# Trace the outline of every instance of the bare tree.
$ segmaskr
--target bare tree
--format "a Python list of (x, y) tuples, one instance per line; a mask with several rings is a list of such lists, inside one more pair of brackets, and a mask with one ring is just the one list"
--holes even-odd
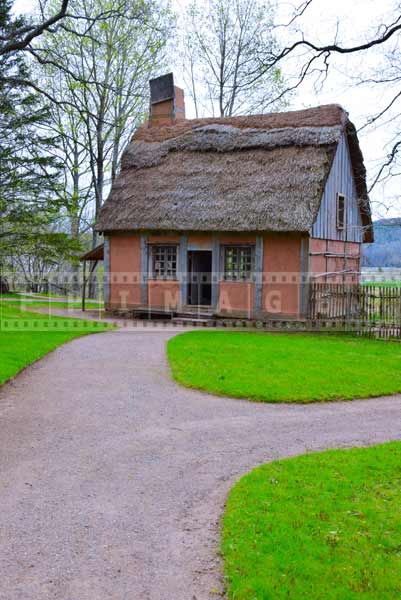
[(373, 87), (380, 91), (382, 103), (376, 112), (368, 116), (365, 123), (359, 130), (368, 130), (383, 126), (389, 131), (386, 147), (386, 155), (382, 159), (371, 182), (369, 191), (373, 190), (376, 186), (385, 184), (394, 178), (401, 177), (401, 50), (395, 39), (393, 44), (380, 47), (380, 67), (374, 66), (365, 72), (357, 75), (356, 80), (357, 87)]
[(79, 239), (81, 235), (89, 230), (91, 226), (91, 216), (90, 205), (93, 198), (90, 182), (89, 152), (85, 143), (86, 137), (83, 125), (79, 117), (71, 111), (66, 115), (61, 114), (60, 108), (56, 106), (56, 112), (54, 119), (59, 119), (59, 123), (63, 128), (60, 137), (60, 148), (65, 159), (63, 197), (62, 205), (65, 209), (69, 223), (69, 234), (74, 239)]
[[(125, 0), (125, 9), (105, 20), (94, 20), (94, 15), (104, 12), (109, 4), (106, 0), (70, 0), (70, 10), (86, 16), (91, 25), (89, 31), (86, 22), (66, 19), (62, 29), (42, 39), (41, 45), (34, 50), (35, 54), (46, 67), (49, 80), (62, 72), (62, 81), (58, 92), (52, 89), (57, 104), (68, 105), (69, 124), (64, 114), (61, 134), (65, 144), (63, 151), (72, 152), (71, 156), (75, 156), (75, 165), (71, 164), (72, 173), (77, 173), (77, 167), (89, 170), (89, 189), (87, 176), (80, 179), (87, 191), (80, 196), (85, 205), (89, 197), (94, 199), (94, 218), (98, 214), (110, 185), (116, 175), (122, 152), (138, 123), (142, 121), (148, 108), (147, 86), (149, 77), (157, 72), (164, 59), (165, 48), (171, 27), (171, 14), (158, 3), (152, 0), (134, 2)], [(78, 186), (76, 175), (72, 185)], [(77, 192), (72, 188), (73, 197), (77, 197)]]
[(277, 50), (277, 45), (273, 32), (274, 9), (270, 3), (263, 0), (209, 0), (202, 2), (196, 0), (189, 7), (185, 21), (183, 47), (184, 53), (184, 64), (187, 86), (194, 100), (197, 117), (202, 112), (228, 116), (236, 113), (261, 112), (267, 109), (278, 108), (284, 104), (280, 96), (283, 85), (281, 70), (279, 66), (266, 69), (260, 61), (259, 55), (261, 46), (273, 53)]
[[(314, 0), (307, 0), (294, 9), (289, 22), (280, 25), (276, 24), (277, 29), (283, 28), (280, 38), (285, 41), (285, 45), (271, 47), (267, 46), (259, 48), (257, 69), (253, 70), (255, 76), (264, 71), (267, 73), (280, 65), (289, 72), (287, 66), (290, 60), (295, 71), (287, 79), (289, 84), (285, 86), (284, 93), (290, 92), (303, 86), (308, 78), (321, 87), (329, 76), (334, 62), (338, 70), (343, 65), (342, 58), (355, 56), (366, 57), (357, 71), (348, 69), (344, 75), (348, 80), (350, 89), (356, 86), (367, 86), (371, 89), (376, 87), (378, 92), (378, 104), (376, 112), (367, 116), (366, 121), (360, 129), (376, 128), (384, 124), (389, 132), (386, 156), (380, 157), (381, 149), (378, 149), (378, 165), (370, 185), (370, 192), (378, 185), (395, 176), (401, 175), (400, 153), (401, 149), (401, 54), (400, 50), (401, 32), (401, 3), (397, 0), (385, 20), (378, 16), (376, 23), (370, 23), (368, 31), (361, 35), (361, 40), (355, 43), (348, 43), (340, 33), (341, 15), (334, 26), (331, 37), (318, 42), (304, 33), (303, 29), (308, 21), (309, 10)], [(380, 65), (368, 58), (373, 56), (380, 57)], [(389, 208), (387, 200), (383, 207)]]

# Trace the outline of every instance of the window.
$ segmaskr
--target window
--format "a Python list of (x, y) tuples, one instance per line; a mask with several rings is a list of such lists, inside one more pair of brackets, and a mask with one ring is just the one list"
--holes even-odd
[(345, 198), (344, 194), (337, 194), (337, 229), (342, 230), (344, 229), (345, 223)]
[(165, 245), (163, 246), (152, 246), (152, 276), (156, 279), (175, 279), (177, 274), (177, 246), (171, 245), (172, 246)]
[(254, 250), (252, 246), (226, 246), (224, 249), (224, 279), (233, 281), (250, 279), (253, 271), (253, 258)]

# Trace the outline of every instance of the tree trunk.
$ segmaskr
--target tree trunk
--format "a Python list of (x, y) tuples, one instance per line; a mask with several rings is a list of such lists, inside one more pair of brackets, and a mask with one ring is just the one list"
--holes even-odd
[[(97, 220), (103, 203), (104, 183), (104, 152), (103, 129), (103, 111), (100, 115), (96, 133), (97, 141), (96, 173), (95, 198), (95, 223)], [(96, 298), (97, 293), (96, 276), (96, 268), (93, 272), (91, 268), (88, 283), (88, 298)], [(92, 247), (95, 248), (99, 242), (97, 232), (93, 228), (92, 239)]]
[(10, 291), (7, 280), (2, 276), (0, 274), (0, 295), (4, 294), (8, 294)]

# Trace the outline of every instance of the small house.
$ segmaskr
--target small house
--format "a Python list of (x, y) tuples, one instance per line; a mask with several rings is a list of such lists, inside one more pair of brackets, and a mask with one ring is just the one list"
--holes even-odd
[(192, 314), (198, 311), (208, 314), (251, 317), (276, 316), (302, 319), (308, 308), (308, 281), (357, 283), (360, 271), (361, 243), (372, 241), (372, 225), (364, 163), (355, 128), (343, 107), (334, 104), (296, 111), (222, 118), (185, 119), (184, 92), (174, 85), (173, 74), (150, 81), (151, 99), (149, 120), (137, 129), (122, 158), (121, 170), (101, 211), (95, 228), (104, 235), (105, 299), (106, 309)]

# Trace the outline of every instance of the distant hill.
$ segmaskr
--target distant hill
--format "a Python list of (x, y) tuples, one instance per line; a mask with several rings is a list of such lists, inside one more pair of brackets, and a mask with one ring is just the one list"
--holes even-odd
[(366, 267), (401, 267), (401, 218), (393, 218), (391, 219), (381, 219), (374, 222), (374, 234), (375, 242), (372, 244), (365, 244), (363, 247), (363, 258), (362, 265)]

